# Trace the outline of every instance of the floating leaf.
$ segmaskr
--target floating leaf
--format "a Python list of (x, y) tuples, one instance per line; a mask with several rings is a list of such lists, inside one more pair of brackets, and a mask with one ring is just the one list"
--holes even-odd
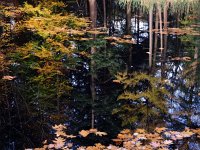
[(106, 132), (101, 132), (99, 131), (94, 133), (98, 136), (108, 135), (107, 134)]
[(120, 81), (118, 80), (113, 80), (114, 83), (120, 83)]
[(82, 136), (85, 137), (87, 137), (90, 132), (86, 130), (82, 130), (78, 133)]
[(62, 148), (63, 147), (65, 143), (65, 139), (61, 138), (63, 137), (57, 137), (59, 138), (54, 138), (56, 139), (52, 141), (55, 143), (55, 148), (58, 149)]
[(173, 141), (171, 140), (166, 140), (163, 142), (165, 145), (169, 145), (173, 143)]
[(62, 136), (66, 137), (67, 135), (62, 131), (56, 131), (56, 133), (55, 133), (57, 137)]
[(76, 136), (72, 135), (66, 135), (67, 138), (76, 138)]
[(158, 128), (160, 127), (156, 127), (155, 130), (157, 133), (160, 133), (166, 130), (168, 128), (162, 127)]
[(12, 76), (6, 75), (8, 76), (3, 76), (3, 78), (1, 79), (6, 80), (12, 80), (16, 78), (16, 76)]
[(90, 129), (89, 132), (91, 133), (95, 133), (99, 130), (95, 129)]

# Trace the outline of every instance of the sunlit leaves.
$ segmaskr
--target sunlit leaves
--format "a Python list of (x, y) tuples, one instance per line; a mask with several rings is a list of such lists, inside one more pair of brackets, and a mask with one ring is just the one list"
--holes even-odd
[(5, 80), (12, 80), (16, 78), (16, 76), (12, 76), (6, 75), (8, 76), (3, 76), (2, 79)]
[(117, 80), (114, 81), (118, 83), (120, 83), (119, 82), (124, 85), (124, 92), (118, 96), (118, 100), (122, 100), (122, 106), (119, 108), (114, 109), (113, 113), (115, 113), (119, 114), (119, 116), (123, 121), (123, 125), (129, 124), (133, 123), (137, 121), (142, 122), (140, 123), (145, 122), (149, 119), (151, 119), (154, 117), (161, 117), (161, 114), (165, 114), (166, 112), (166, 105), (165, 96), (169, 94), (168, 93), (166, 89), (165, 90), (164, 85), (161, 80), (162, 79), (159, 79), (143, 73), (136, 73), (130, 74), (124, 73), (120, 73), (116, 76)]
[(92, 133), (98, 136), (103, 136), (107, 135), (107, 133), (99, 131), (96, 129), (91, 129), (89, 130), (81, 130), (79, 133), (81, 136), (86, 137), (90, 134)]

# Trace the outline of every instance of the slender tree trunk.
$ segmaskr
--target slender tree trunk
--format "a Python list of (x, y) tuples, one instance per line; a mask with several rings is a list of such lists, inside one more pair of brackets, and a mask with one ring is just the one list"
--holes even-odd
[(168, 28), (168, 21), (167, 16), (168, 18), (168, 12), (167, 14), (168, 10), (168, 2), (166, 2), (164, 8), (164, 30), (166, 33), (164, 36), (164, 57), (165, 59), (167, 48), (167, 42), (168, 32), (167, 34)]
[(156, 32), (158, 32), (159, 18), (158, 12), (156, 8), (156, 16), (155, 27), (155, 31), (154, 44), (154, 49), (153, 62), (153, 68), (155, 68), (156, 60), (156, 55), (158, 47), (158, 33)]
[(127, 30), (127, 34), (131, 34), (131, 7), (132, 9), (131, 5), (132, 7), (131, 3), (132, 4), (130, 0), (127, 1), (126, 14), (126, 24)]
[(165, 64), (166, 58), (167, 46), (167, 42), (168, 32), (167, 34), (168, 26), (168, 18), (167, 20), (168, 14), (167, 15), (168, 7), (168, 2), (165, 2), (164, 9), (164, 14), (163, 12), (164, 18), (164, 32), (165, 30), (164, 39), (164, 47), (163, 51), (161, 55), (162, 55), (162, 60), (161, 65), (162, 63), (161, 67), (162, 65), (161, 72), (161, 77), (164, 78), (165, 78)]
[(162, 13), (161, 6), (158, 2), (157, 8), (158, 7), (159, 16), (160, 28), (160, 45), (161, 53), (163, 50), (163, 33), (162, 29), (163, 31), (162, 26)]
[[(91, 72), (91, 76), (90, 87), (92, 100), (92, 104), (91, 119), (91, 128), (94, 128), (95, 117), (94, 114), (95, 112), (93, 107), (94, 105), (94, 103), (96, 99), (96, 94), (95, 85), (96, 87), (95, 79), (95, 75), (94, 70), (95, 66), (95, 62), (92, 58), (91, 61), (91, 65), (90, 63)], [(96, 0), (89, 0), (90, 17), (90, 18), (92, 22), (91, 24), (91, 28), (93, 29), (96, 28), (97, 12), (97, 5)], [(91, 47), (91, 54), (93, 55), (96, 51), (96, 47)], [(95, 35), (93, 35), (93, 39), (95, 40)]]
[[(131, 20), (132, 16), (131, 12), (132, 8), (132, 2), (129, 0), (128, 2), (127, 0), (127, 4), (126, 7), (127, 5), (126, 10), (126, 34), (131, 35)], [(131, 70), (132, 62), (132, 46), (130, 46), (129, 49), (129, 59), (128, 66), (128, 70)]]
[(167, 2), (165, 2), (164, 9), (164, 31), (167, 31), (168, 27), (168, 7), (169, 3)]
[(103, 0), (103, 5), (104, 19), (104, 28), (108, 27), (107, 26), (107, 21), (106, 17), (107, 19), (106, 10), (106, 0)]
[(89, 4), (90, 14), (90, 18), (92, 22), (91, 25), (92, 28), (96, 28), (97, 16), (97, 7), (96, 0), (89, 0)]
[(137, 44), (139, 44), (139, 40), (140, 28), (140, 9), (138, 7), (137, 14)]
[(152, 6), (149, 10), (149, 68), (153, 67), (152, 66), (152, 56), (153, 42), (153, 36), (152, 32), (153, 26), (153, 8)]
[(88, 0), (84, 0), (85, 4), (84, 3), (85, 7), (85, 16), (88, 16)]

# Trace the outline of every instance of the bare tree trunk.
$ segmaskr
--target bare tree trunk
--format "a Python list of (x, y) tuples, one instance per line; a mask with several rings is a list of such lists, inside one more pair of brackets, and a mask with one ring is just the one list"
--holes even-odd
[(153, 42), (153, 36), (152, 32), (153, 26), (153, 8), (152, 6), (149, 10), (149, 68), (153, 67), (152, 66), (152, 56)]
[(168, 15), (168, 7), (169, 3), (167, 2), (165, 2), (164, 9), (164, 31), (167, 31), (168, 27), (168, 17), (167, 19)]
[(127, 30), (127, 34), (131, 34), (131, 7), (132, 9), (131, 5), (132, 7), (131, 3), (132, 4), (130, 0), (127, 1), (126, 15), (126, 24)]
[(165, 63), (166, 59), (167, 45), (167, 41), (168, 33), (167, 35), (168, 26), (168, 22), (166, 21), (168, 21), (167, 17), (168, 17), (167, 13), (168, 9), (168, 2), (165, 2), (164, 9), (164, 14), (163, 12), (164, 18), (164, 32), (165, 30), (164, 39), (164, 47), (163, 51), (161, 55), (162, 55), (162, 63), (161, 61), (162, 65), (161, 77), (164, 78), (165, 78)]
[[(131, 12), (132, 8), (132, 4), (130, 0), (127, 1), (126, 14), (126, 34), (130, 35), (131, 33), (131, 20), (132, 16)], [(132, 48), (130, 45), (129, 50), (129, 59), (128, 66), (128, 70), (131, 69), (132, 63)]]
[(106, 12), (106, 0), (103, 0), (103, 5), (104, 19), (104, 28), (108, 27), (107, 26), (107, 21), (106, 17), (107, 19)]
[(139, 25), (140, 27), (140, 9), (138, 7), (137, 12), (137, 44), (139, 44), (139, 39), (140, 29)]
[[(167, 2), (166, 1), (164, 8), (164, 31), (167, 33), (169, 32), (167, 32), (168, 30), (168, 7), (169, 3)], [(167, 46), (167, 39), (168, 35), (169, 34), (165, 34), (164, 39), (164, 58), (166, 56)]]
[[(92, 71), (91, 76), (90, 87), (92, 100), (92, 104), (91, 119), (91, 128), (94, 128), (94, 123), (95, 121), (94, 112), (95, 114), (93, 106), (96, 99), (96, 94), (95, 85), (96, 87), (95, 80), (95, 73), (94, 75), (95, 62), (92, 58), (91, 61), (91, 65), (90, 63), (91, 73)], [(93, 29), (96, 28), (97, 12), (97, 5), (96, 0), (89, 0), (90, 17), (90, 18), (92, 22), (91, 24), (91, 28)], [(91, 54), (93, 55), (96, 51), (96, 47), (91, 47)], [(94, 41), (96, 37), (95, 36), (94, 34), (93, 37)]]
[(154, 44), (154, 49), (153, 62), (153, 69), (155, 67), (156, 61), (156, 55), (158, 47), (158, 33), (156, 32), (158, 32), (159, 18), (158, 12), (156, 8), (156, 16), (155, 27), (155, 31)]
[(97, 7), (96, 0), (89, 0), (89, 4), (90, 14), (90, 18), (92, 22), (91, 25), (92, 28), (96, 28), (97, 14)]
[(159, 15), (160, 29), (160, 45), (161, 53), (163, 50), (163, 33), (162, 29), (163, 31), (162, 26), (162, 14), (161, 5), (159, 3), (157, 4)]

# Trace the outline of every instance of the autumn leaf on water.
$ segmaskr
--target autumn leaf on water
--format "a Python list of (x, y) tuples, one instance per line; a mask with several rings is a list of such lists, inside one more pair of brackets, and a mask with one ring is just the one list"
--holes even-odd
[(184, 131), (180, 134), (184, 137), (190, 137), (195, 133), (188, 131)]
[(140, 134), (147, 132), (143, 129), (136, 129), (135, 132), (138, 133), (142, 133)]
[(53, 144), (49, 144), (48, 147), (48, 149), (52, 149), (56, 146)]
[[(200, 135), (200, 128), (196, 128), (198, 129), (192, 129), (191, 131), (196, 134)], [(199, 94), (200, 96), (200, 93)]]
[(118, 80), (113, 80), (114, 83), (120, 83), (120, 81)]
[(89, 133), (95, 133), (99, 130), (93, 128), (89, 130)]
[(107, 135), (107, 133), (105, 132), (101, 132), (99, 131), (95, 133), (98, 137), (99, 136)]
[(171, 140), (166, 140), (163, 142), (166, 146), (167, 145), (173, 144), (173, 141)]
[(3, 78), (1, 79), (6, 80), (12, 80), (16, 78), (16, 76), (12, 76), (6, 75), (8, 76), (3, 76)]
[(57, 137), (59, 138), (55, 138), (55, 140), (53, 140), (54, 144), (56, 149), (59, 149), (63, 147), (65, 143), (65, 139), (61, 137)]
[(123, 130), (119, 133), (126, 134), (131, 133), (131, 130), (129, 129), (125, 129)]
[(158, 128), (160, 127), (156, 127), (155, 130), (157, 133), (160, 133), (166, 130), (168, 128), (162, 127)]
[(67, 138), (76, 138), (76, 136), (72, 135), (66, 135)]
[(90, 132), (86, 130), (82, 130), (78, 133), (82, 136), (85, 137), (87, 137)]
[(67, 135), (62, 131), (56, 131), (56, 133), (55, 133), (57, 137), (62, 136), (66, 137)]

